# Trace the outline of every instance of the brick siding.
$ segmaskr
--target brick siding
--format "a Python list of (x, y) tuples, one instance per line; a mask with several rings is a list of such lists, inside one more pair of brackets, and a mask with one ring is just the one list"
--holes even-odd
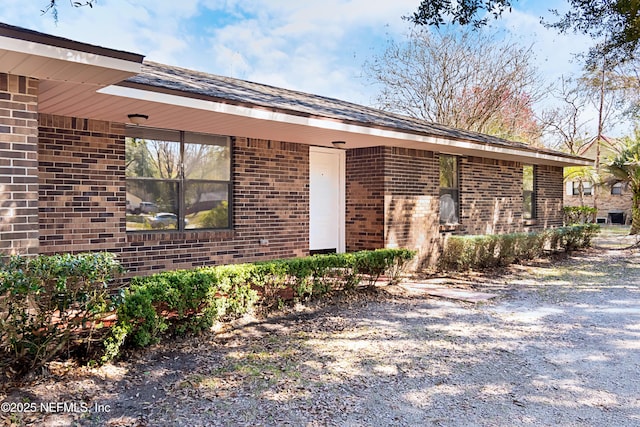
[[(232, 137), (233, 226), (231, 230), (172, 232), (126, 232), (125, 143), (123, 124), (42, 114), (39, 118), (40, 128), (39, 158), (40, 236), (40, 253), (106, 250), (118, 253), (124, 265), (132, 274), (199, 266), (303, 256), (309, 253), (309, 146), (300, 144)], [(421, 265), (432, 264), (438, 256), (443, 238), (448, 234), (439, 230), (439, 154), (434, 152), (393, 147), (374, 147), (348, 150), (346, 157), (346, 245), (348, 251), (386, 247), (407, 247), (419, 250)], [(457, 233), (503, 233), (522, 230), (522, 164), (474, 157), (460, 157), (461, 226)], [(538, 228), (562, 225), (562, 168), (541, 166), (537, 170), (537, 198)]]
[[(633, 193), (629, 188), (623, 185), (621, 191), (622, 194), (616, 195), (611, 194), (611, 186), (604, 184), (603, 185), (595, 186), (593, 190), (597, 196), (597, 202), (598, 210), (597, 217), (607, 220), (610, 212), (624, 212), (624, 221), (628, 224), (630, 224), (632, 213)], [(593, 207), (595, 197), (592, 195), (584, 195), (582, 201), (578, 195), (567, 194), (565, 188), (564, 197), (564, 206), (573, 206), (575, 207), (583, 205)]]
[(536, 204), (537, 220), (536, 229), (541, 229), (553, 227), (558, 227), (563, 225), (563, 214), (562, 212), (564, 188), (563, 183), (563, 168), (555, 166), (536, 166)]
[(124, 173), (125, 157), (123, 124), (42, 114), (39, 119), (39, 140), (40, 243), (41, 253), (64, 252), (78, 252), (96, 250), (111, 250), (124, 247), (126, 243), (125, 226), (125, 188)]
[(38, 143), (37, 139), (38, 127), (37, 122), (38, 80), (30, 78), (0, 73), (0, 252), (7, 254), (33, 255), (38, 253)]
[(426, 151), (393, 147), (386, 147), (384, 151), (385, 167), (385, 247), (394, 247), (410, 248), (418, 250), (418, 265), (426, 265), (434, 263), (441, 249), (441, 237), (439, 231), (439, 160), (436, 154), (430, 151)]
[(444, 240), (448, 234), (477, 234), (506, 233), (562, 225), (562, 167), (536, 166), (537, 193), (536, 208), (538, 219), (531, 225), (523, 226), (522, 164), (518, 162), (498, 160), (476, 157), (459, 157), (459, 184), (461, 225), (448, 232), (441, 232), (439, 221), (439, 154), (434, 152), (391, 147), (376, 147), (372, 148), (348, 150), (347, 155), (347, 250), (372, 249), (383, 247), (404, 247), (418, 250), (418, 266), (432, 265), (439, 255)]
[(465, 234), (496, 234), (513, 232), (522, 230), (523, 207), (523, 167), (521, 163), (468, 156), (461, 158), (459, 163), (460, 171), (460, 220)]
[(346, 154), (346, 207), (345, 242), (347, 251), (353, 251), (380, 248), (384, 246), (384, 166), (383, 147), (349, 149)]
[(126, 232), (125, 145), (124, 124), (47, 115), (40, 116), (40, 235), (41, 253), (72, 252), (91, 250), (106, 250), (119, 253), (121, 261), (131, 274), (198, 266), (302, 256), (308, 255), (309, 163), (308, 146), (297, 144), (239, 138), (233, 140), (233, 229), (222, 231), (155, 232)]

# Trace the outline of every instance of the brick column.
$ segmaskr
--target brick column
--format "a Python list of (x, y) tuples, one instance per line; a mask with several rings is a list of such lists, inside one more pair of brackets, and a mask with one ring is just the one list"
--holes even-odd
[(38, 203), (38, 138), (37, 103), (38, 81), (31, 78), (0, 73), (0, 254), (37, 254), (39, 246)]

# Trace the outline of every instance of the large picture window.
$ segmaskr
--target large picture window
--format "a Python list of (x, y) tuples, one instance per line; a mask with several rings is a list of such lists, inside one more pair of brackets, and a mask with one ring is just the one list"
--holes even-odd
[(535, 167), (532, 165), (523, 165), (523, 219), (532, 219), (536, 218), (535, 199)]
[(440, 154), (440, 161), (440, 223), (445, 224), (457, 224), (459, 221), (459, 197), (458, 174), (458, 167), (457, 156), (449, 155)]
[(131, 126), (126, 131), (126, 231), (167, 230), (225, 229), (231, 227), (231, 203), (230, 141), (228, 137)]

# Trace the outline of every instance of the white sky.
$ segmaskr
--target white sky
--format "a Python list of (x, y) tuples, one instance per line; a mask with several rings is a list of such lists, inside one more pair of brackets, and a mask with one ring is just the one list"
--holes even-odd
[[(1, 22), (101, 46), (143, 54), (149, 60), (337, 98), (367, 105), (373, 103), (374, 89), (361, 77), (363, 61), (383, 52), (387, 39), (401, 39), (410, 25), (400, 18), (418, 8), (419, 0), (122, 0), (99, 0), (94, 8), (71, 8), (67, 0), (60, 0), (59, 20), (56, 25), (52, 16), (40, 13), (49, 0), (1, 0), (0, 15)], [(566, 36), (544, 28), (540, 23), (540, 16), (550, 8), (562, 9), (567, 3), (562, 0), (519, 0), (512, 11), (496, 24), (506, 29), (509, 36), (528, 44), (534, 43), (537, 64), (550, 84), (561, 75), (579, 71), (580, 67), (573, 55), (587, 50), (591, 43), (589, 37), (572, 35)]]

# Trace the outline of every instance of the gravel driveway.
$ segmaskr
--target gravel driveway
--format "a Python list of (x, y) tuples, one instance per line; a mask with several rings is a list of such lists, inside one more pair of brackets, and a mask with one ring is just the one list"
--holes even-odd
[(589, 250), (563, 260), (531, 266), (516, 266), (500, 274), (461, 275), (437, 280), (449, 286), (499, 294), (488, 303), (475, 304), (411, 294), (402, 285), (344, 296), (330, 304), (295, 308), (287, 316), (244, 320), (233, 327), (207, 336), (165, 344), (136, 355), (131, 361), (94, 369), (53, 366), (48, 377), (0, 396), (0, 401), (25, 402), (61, 401), (85, 403), (88, 411), (18, 414), (0, 413), (2, 419), (20, 424), (52, 425), (229, 426), (419, 426), (640, 426), (640, 252), (627, 250)]

